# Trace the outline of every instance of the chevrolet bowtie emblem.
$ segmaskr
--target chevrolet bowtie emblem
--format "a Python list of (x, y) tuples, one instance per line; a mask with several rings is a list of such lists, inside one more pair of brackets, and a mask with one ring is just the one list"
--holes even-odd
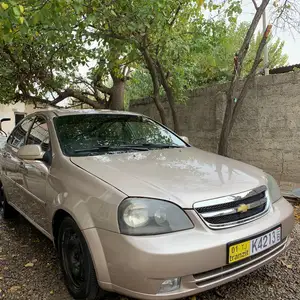
[(241, 204), (241, 205), (237, 207), (237, 212), (243, 213), (248, 211), (249, 207), (249, 206), (245, 204)]

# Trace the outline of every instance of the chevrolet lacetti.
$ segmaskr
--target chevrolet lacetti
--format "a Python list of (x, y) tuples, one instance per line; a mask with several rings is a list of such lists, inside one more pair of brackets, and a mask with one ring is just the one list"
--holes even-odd
[(67, 288), (74, 299), (104, 299), (104, 291), (111, 291), (141, 299), (177, 299), (213, 288), (247, 274), (273, 260), (288, 247), (290, 234), (294, 223), (292, 206), (284, 199), (274, 178), (255, 167), (237, 161), (200, 150), (190, 145), (187, 138), (178, 136), (167, 128), (146, 116), (127, 112), (83, 110), (79, 111), (54, 110), (31, 114), (21, 121), (11, 133), (1, 151), (1, 202), (4, 217), (13, 217), (17, 211), (54, 242), (58, 252)]

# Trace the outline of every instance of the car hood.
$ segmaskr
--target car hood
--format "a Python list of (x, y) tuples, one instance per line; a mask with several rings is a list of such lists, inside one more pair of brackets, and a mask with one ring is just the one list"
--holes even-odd
[(241, 192), (266, 184), (266, 179), (263, 171), (247, 164), (208, 152), (203, 151), (193, 147), (173, 149), (153, 150), (142, 152), (135, 152), (84, 157), (74, 157), (70, 158), (74, 164), (113, 186), (127, 195), (133, 197), (145, 197), (163, 199), (172, 201), (184, 208), (192, 208), (194, 202), (196, 202)]

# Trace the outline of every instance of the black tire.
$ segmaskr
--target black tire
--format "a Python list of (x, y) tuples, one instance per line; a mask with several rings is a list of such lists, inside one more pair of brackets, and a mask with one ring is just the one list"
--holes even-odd
[(58, 241), (58, 248), (62, 269), (64, 276), (66, 285), (72, 297), (77, 300), (97, 300), (104, 299), (105, 293), (99, 286), (97, 280), (91, 256), (86, 242), (82, 234), (75, 221), (71, 217), (66, 217), (62, 222), (59, 230)]
[(6, 199), (5, 192), (4, 194), (3, 186), (1, 186), (0, 189), (0, 208), (2, 208), (2, 214), (4, 219), (8, 219), (15, 218), (18, 214), (18, 212), (10, 205), (8, 203)]

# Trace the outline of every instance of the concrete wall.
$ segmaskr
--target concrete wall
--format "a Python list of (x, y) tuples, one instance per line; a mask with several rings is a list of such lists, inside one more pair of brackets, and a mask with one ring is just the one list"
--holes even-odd
[[(288, 189), (300, 183), (300, 72), (292, 72), (291, 73), (271, 75), (263, 77), (257, 77), (248, 94), (241, 112), (235, 125), (230, 140), (230, 156), (234, 158), (251, 164), (261, 168), (270, 173)], [(214, 152), (216, 151), (225, 108), (225, 97), (224, 92), (229, 84), (222, 84), (192, 91), (186, 104), (176, 105), (183, 133), (189, 137), (192, 144), (202, 149)], [(143, 100), (131, 103), (130, 110), (145, 114), (159, 120), (156, 108), (152, 101)], [(172, 128), (170, 114), (167, 104), (164, 102), (168, 116), (168, 125)]]

